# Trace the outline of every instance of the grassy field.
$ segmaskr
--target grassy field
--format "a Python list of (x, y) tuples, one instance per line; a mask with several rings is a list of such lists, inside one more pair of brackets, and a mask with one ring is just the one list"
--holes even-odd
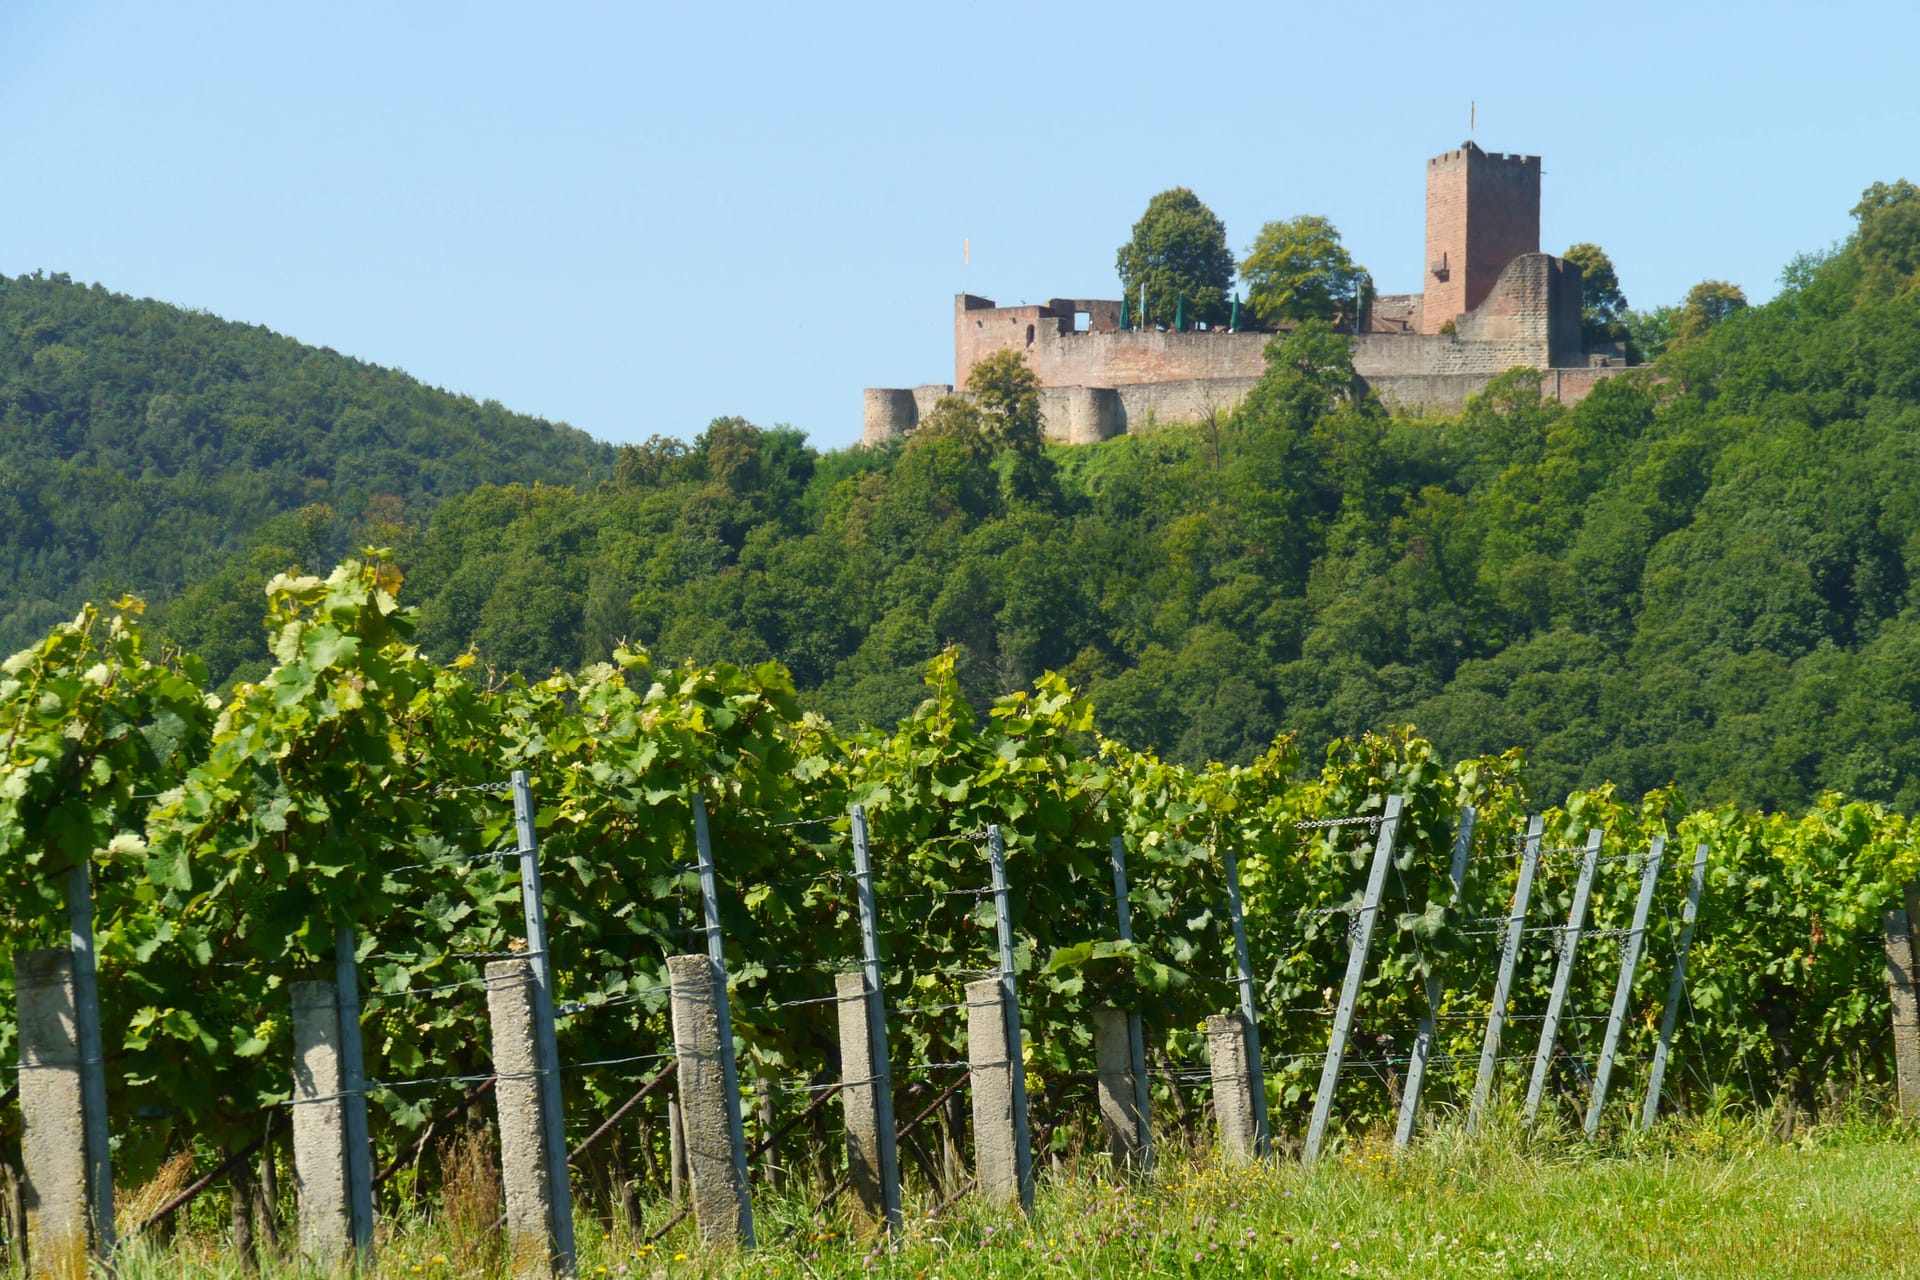
[[(1781, 1277), (1920, 1276), (1920, 1137), (1908, 1128), (1856, 1123), (1808, 1128), (1791, 1142), (1774, 1141), (1759, 1124), (1732, 1119), (1688, 1125), (1629, 1147), (1594, 1148), (1565, 1138), (1493, 1133), (1474, 1139), (1443, 1129), (1407, 1156), (1363, 1143), (1308, 1170), (1286, 1160), (1233, 1171), (1178, 1159), (1146, 1181), (1120, 1184), (1087, 1175), (1044, 1180), (1032, 1222), (966, 1198), (938, 1221), (915, 1220), (897, 1252), (845, 1232), (845, 1223), (812, 1221), (801, 1202), (758, 1198), (759, 1251), (703, 1255), (686, 1227), (651, 1247), (582, 1217), (579, 1273), (584, 1277), (746, 1276), (785, 1280), (878, 1274), (908, 1280), (960, 1280), (982, 1276), (1069, 1277), (1231, 1276), (1328, 1277)], [(424, 1219), (385, 1223), (376, 1275), (411, 1280), (498, 1273), (501, 1259), (484, 1235)], [(164, 1250), (131, 1246), (119, 1271), (126, 1280), (209, 1280), (241, 1274), (222, 1235), (188, 1232)], [(267, 1274), (299, 1275), (301, 1267), (267, 1261)]]

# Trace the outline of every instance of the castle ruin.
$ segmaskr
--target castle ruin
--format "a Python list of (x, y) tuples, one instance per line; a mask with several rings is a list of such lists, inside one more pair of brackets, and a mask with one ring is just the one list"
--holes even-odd
[[(1355, 371), (1390, 406), (1414, 412), (1454, 412), (1496, 376), (1518, 366), (1540, 369), (1543, 395), (1573, 404), (1627, 363), (1621, 343), (1585, 350), (1581, 330), (1582, 281), (1579, 266), (1539, 251), (1541, 158), (1488, 153), (1470, 141), (1427, 162), (1425, 291), (1376, 297), (1366, 307), (1352, 337)], [(962, 293), (955, 300), (955, 382), (910, 388), (868, 388), (865, 393), (863, 443), (873, 445), (908, 434), (939, 399), (965, 387), (974, 363), (999, 350), (1021, 351), (1039, 381), (1049, 436), (1068, 443), (1093, 442), (1151, 425), (1193, 421), (1236, 404), (1262, 376), (1271, 332), (1122, 326), (1119, 299), (1050, 299), (1043, 305), (1002, 307), (985, 298)]]

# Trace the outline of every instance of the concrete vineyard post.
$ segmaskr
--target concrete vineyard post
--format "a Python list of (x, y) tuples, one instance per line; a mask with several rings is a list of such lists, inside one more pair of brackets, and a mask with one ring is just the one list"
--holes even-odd
[(1030, 1153), (1023, 1151), (1023, 1137), (1017, 1118), (1014, 1066), (1018, 1050), (1009, 1030), (1018, 1024), (1008, 1013), (1006, 988), (998, 977), (988, 977), (965, 985), (968, 1024), (968, 1051), (972, 1104), (976, 1188), (982, 1197), (995, 1204), (1017, 1203), (1026, 1208), (1031, 1192)]
[(340, 1085), (350, 1232), (355, 1253), (364, 1259), (371, 1255), (374, 1226), (370, 1143), (366, 1106), (366, 1082), (361, 1031), (355, 931), (344, 924), (335, 930), (335, 980), (340, 1046)]
[(873, 1043), (865, 979), (862, 973), (841, 973), (834, 979), (841, 1063), (841, 1089), (849, 1181), (867, 1217), (888, 1223), (888, 1196), (879, 1153), (881, 1128), (875, 1103), (877, 1092), (873, 1059)]
[[(716, 1022), (715, 1045), (733, 1166), (732, 1176), (739, 1189), (737, 1234), (740, 1242), (750, 1248), (756, 1243), (752, 1207), (749, 1197), (740, 1091), (732, 1027), (717, 886), (717, 874), (704, 799), (697, 791), (691, 797), (710, 976), (711, 1005)], [(689, 1129), (690, 1169), (693, 1134)], [(694, 1173), (696, 1196), (700, 1176)], [(692, 1122), (692, 1114), (683, 1114), (683, 1120)]]
[(86, 1119), (75, 1002), (73, 952), (63, 948), (16, 953), (14, 962), (19, 1058), (19, 1103), (22, 1121), (21, 1148), (26, 1200), (27, 1252), (33, 1277), (84, 1277), (93, 1233), (85, 1137)]
[(1141, 1134), (1147, 1130), (1146, 1119), (1141, 1111), (1132, 1062), (1128, 1012), (1111, 1006), (1093, 1010), (1097, 1098), (1108, 1148), (1116, 1170), (1139, 1170), (1146, 1166)]
[(494, 1089), (511, 1271), (516, 1276), (544, 1278), (557, 1273), (560, 1252), (552, 1230), (555, 1219), (554, 1188), (546, 1142), (546, 1123), (536, 1015), (538, 989), (528, 959), (514, 958), (487, 963), (485, 977), (496, 1084)]
[[(1032, 1213), (1034, 1188), (1021, 1024), (1016, 987), (1015, 962), (1003, 837), (999, 825), (989, 825), (987, 834), (1000, 963), (999, 983), (1002, 991), (1001, 1005), (1005, 1022), (1004, 1030), (1006, 1085), (1012, 1120), (1014, 1165), (1020, 1206), (1024, 1212)], [(970, 1044), (972, 1040), (972, 1020), (970, 1008)], [(980, 1086), (976, 1075), (975, 1088)]]
[(534, 807), (528, 775), (524, 770), (514, 770), (510, 776), (514, 806), (527, 949), (526, 964), (531, 986), (533, 1044), (542, 1134), (542, 1150), (547, 1170), (549, 1226), (554, 1270), (563, 1275), (573, 1273), (575, 1252), (568, 1158), (555, 1024), (553, 972), (546, 931)]
[(100, 1004), (94, 936), (90, 861), (82, 860), (67, 871), (65, 889), (73, 967), (77, 1043), (81, 1080), (92, 1255), (104, 1261), (114, 1250), (114, 1205)]
[[(850, 816), (863, 954), (862, 969), (859, 975), (842, 975), (836, 986), (843, 1018), (841, 1036), (844, 1080), (865, 1083), (850, 1085), (845, 1109), (850, 1168), (854, 1168), (856, 1189), (870, 1215), (883, 1216), (890, 1234), (901, 1232), (903, 1221), (885, 1006), (878, 947), (878, 927), (865, 806), (854, 805)], [(856, 1008), (848, 999), (855, 987), (846, 978), (858, 977), (860, 1030), (864, 1032), (864, 1049), (858, 1034), (850, 1035), (845, 1018)], [(872, 1176), (863, 1182), (858, 1171), (865, 1166)]]
[(1260, 1158), (1259, 1128), (1254, 1101), (1253, 1053), (1242, 1013), (1208, 1015), (1205, 1029), (1210, 1065), (1218, 1139), (1222, 1160), (1229, 1165), (1243, 1165)]
[(329, 980), (291, 983), (293, 1051), (292, 1134), (299, 1250), (314, 1267), (331, 1272), (346, 1262), (354, 1250), (347, 1168), (347, 1151), (340, 1040), (341, 1027), (337, 985)]
[(743, 1134), (738, 1124), (738, 1087), (725, 1067), (730, 1058), (731, 1029), (723, 1001), (724, 974), (709, 956), (668, 957), (673, 1031), (682, 1128), (692, 1204), (701, 1239), (707, 1244), (753, 1245), (753, 1217), (747, 1181)]
[(1244, 1069), (1248, 1102), (1253, 1129), (1251, 1142), (1252, 1158), (1264, 1158), (1268, 1152), (1270, 1134), (1256, 1003), (1254, 993), (1249, 947), (1245, 927), (1237, 858), (1230, 845), (1221, 848), (1223, 872), (1228, 898), (1230, 928), (1234, 947), (1236, 986), (1240, 1003), (1239, 1016), (1244, 1042)]
[(1920, 1113), (1920, 1004), (1915, 987), (1910, 919), (1904, 908), (1894, 908), (1884, 912), (1885, 948), (1899, 1110), (1903, 1117)]

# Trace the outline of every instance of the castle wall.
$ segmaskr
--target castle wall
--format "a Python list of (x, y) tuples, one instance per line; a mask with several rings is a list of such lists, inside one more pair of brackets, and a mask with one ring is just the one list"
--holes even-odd
[(1419, 294), (1376, 295), (1366, 309), (1364, 332), (1382, 334), (1420, 332), (1424, 298)]
[(866, 388), (863, 393), (862, 445), (873, 446), (907, 435), (918, 423), (919, 417), (911, 391), (903, 388)]
[[(1399, 411), (1423, 415), (1441, 415), (1461, 412), (1469, 398), (1478, 394), (1506, 370), (1465, 373), (1384, 375), (1366, 379), (1368, 387), (1388, 406)], [(1620, 376), (1645, 376), (1645, 371), (1616, 366), (1543, 369), (1540, 388), (1543, 399), (1559, 402), (1570, 407), (1583, 401), (1603, 379)]]
[(1116, 389), (1105, 387), (1067, 387), (1049, 389), (1041, 393), (1041, 410), (1049, 438), (1072, 444), (1098, 443), (1120, 434), (1125, 426), (1120, 394)]
[[(1222, 330), (1180, 332), (1102, 328), (1074, 333), (1072, 311), (1089, 309), (1083, 300), (1058, 311), (1052, 306), (994, 307), (988, 300), (962, 294), (956, 302), (956, 386), (964, 387), (975, 362), (1001, 349), (1021, 352), (1043, 386), (1109, 386), (1200, 379), (1258, 377), (1264, 368), (1264, 348), (1271, 335), (1266, 333), (1232, 333)], [(1117, 318), (1118, 302), (1094, 304), (1111, 308), (1111, 312), (1092, 311), (1096, 325), (1106, 313)]]
[[(1048, 438), (1058, 443), (1087, 444), (1165, 426), (1203, 421), (1212, 414), (1230, 411), (1254, 388), (1257, 377), (1207, 379), (1116, 387), (1045, 387), (1040, 391), (1040, 405)], [(1481, 392), (1508, 367), (1433, 372), (1423, 370), (1419, 357), (1375, 362), (1373, 372), (1362, 372), (1363, 383), (1392, 410), (1423, 415), (1460, 413), (1469, 398)], [(1605, 378), (1632, 374), (1636, 371), (1618, 365), (1543, 369), (1541, 395), (1570, 406), (1579, 403)], [(951, 392), (951, 388), (939, 386), (913, 389), (868, 389), (869, 402), (878, 393), (906, 413), (921, 413), (913, 400), (923, 392)], [(891, 434), (868, 427), (861, 442), (870, 447), (907, 434), (918, 420)], [(1402, 341), (1410, 345), (1451, 341), (1414, 335)], [(927, 396), (928, 411), (939, 397)]]
[(1175, 383), (1137, 384), (1117, 388), (1120, 403), (1122, 428), (1128, 432), (1148, 430), (1156, 426), (1203, 421), (1212, 414), (1230, 410), (1247, 395), (1258, 381), (1258, 377), (1228, 377)]
[(925, 418), (939, 401), (954, 394), (954, 387), (947, 384), (924, 384), (911, 390), (917, 421)]
[(1088, 328), (1090, 332), (1114, 332), (1120, 330), (1119, 322), (1122, 303), (1117, 299), (1071, 299), (1051, 298), (1046, 305), (1048, 310), (1065, 316), (1068, 320), (1067, 329), (1072, 330), (1075, 313), (1086, 313), (1089, 319)]
[[(1087, 305), (1057, 300), (1066, 310), (1049, 306), (994, 307), (984, 299), (962, 295), (956, 306), (956, 386), (964, 386), (974, 363), (997, 350), (1021, 352), (1043, 387), (1108, 386), (1256, 379), (1265, 371), (1264, 351), (1274, 335), (1264, 332), (1117, 330), (1072, 331), (1072, 311)], [(1391, 296), (1392, 306), (1374, 330), (1355, 337), (1355, 366), (1363, 376), (1429, 373), (1498, 372), (1517, 366), (1544, 367), (1585, 363), (1579, 347), (1579, 268), (1547, 254), (1529, 253), (1508, 261), (1477, 309), (1457, 319), (1455, 334), (1409, 332), (1397, 325), (1422, 313), (1405, 295)], [(1395, 323), (1394, 330), (1378, 331), (1383, 323)]]
[(908, 435), (943, 397), (953, 395), (953, 387), (945, 384), (927, 384), (914, 388), (866, 388), (863, 393), (862, 445), (875, 446)]
[(1544, 254), (1529, 254), (1510, 262), (1481, 306), (1458, 320), (1454, 334), (1366, 333), (1354, 339), (1355, 370), (1365, 378), (1465, 374), (1496, 374), (1514, 367), (1542, 368), (1585, 363), (1579, 344), (1580, 273), (1577, 266)]

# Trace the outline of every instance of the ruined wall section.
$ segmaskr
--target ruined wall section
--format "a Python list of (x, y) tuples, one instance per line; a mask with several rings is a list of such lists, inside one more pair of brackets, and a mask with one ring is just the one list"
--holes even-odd
[[(955, 386), (965, 388), (974, 363), (999, 350), (1014, 350), (1024, 355), (1043, 387), (1110, 386), (1220, 378), (1257, 378), (1264, 369), (1264, 349), (1272, 335), (1259, 332), (1118, 330), (1118, 300), (1052, 300), (1045, 306), (995, 307), (990, 300), (962, 294), (956, 301)], [(1073, 329), (1075, 311), (1089, 312), (1095, 326), (1081, 333)]]
[(1424, 299), (1422, 294), (1376, 295), (1365, 311), (1363, 333), (1398, 334), (1421, 332)]
[(1512, 259), (1481, 306), (1458, 320), (1454, 334), (1364, 334), (1355, 339), (1354, 364), (1361, 377), (1473, 374), (1496, 374), (1515, 367), (1546, 368), (1584, 363), (1579, 344), (1580, 271), (1576, 265), (1537, 252)]
[(913, 388), (868, 388), (863, 391), (862, 445), (873, 446), (906, 436), (929, 414), (940, 399), (953, 394), (953, 387), (945, 384), (928, 384)]
[[(912, 432), (942, 396), (964, 389), (974, 364), (995, 351), (1012, 350), (1022, 354), (1039, 381), (1048, 434), (1057, 440), (1082, 444), (1161, 424), (1197, 421), (1236, 405), (1265, 372), (1265, 350), (1274, 335), (1263, 332), (1120, 330), (1118, 300), (1050, 298), (1045, 304), (1002, 307), (976, 295), (959, 295), (955, 308), (955, 384), (866, 391), (863, 442), (876, 445)], [(1474, 309), (1453, 316), (1452, 332), (1421, 332), (1433, 304), (1419, 295), (1387, 295), (1375, 300), (1366, 330), (1352, 341), (1355, 370), (1388, 404), (1414, 412), (1453, 412), (1498, 374), (1519, 366), (1553, 372), (1552, 397), (1575, 403), (1607, 369), (1588, 376), (1580, 333), (1581, 273), (1576, 265), (1536, 251), (1508, 254), (1512, 246), (1537, 235), (1538, 161), (1529, 157), (1487, 156), (1473, 147), (1454, 154), (1462, 199), (1473, 200), (1488, 183), (1472, 166), (1483, 161), (1493, 167), (1496, 199), (1522, 208), (1518, 216), (1484, 222), (1462, 213), (1468, 255), (1485, 242), (1506, 258)], [(1518, 199), (1498, 188), (1509, 179), (1523, 188)]]

